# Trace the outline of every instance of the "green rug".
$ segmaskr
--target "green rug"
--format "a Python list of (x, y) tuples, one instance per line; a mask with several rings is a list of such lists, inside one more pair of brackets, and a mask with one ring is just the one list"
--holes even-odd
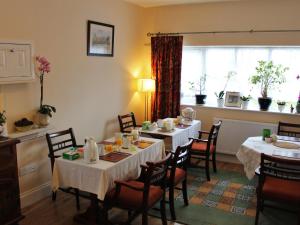
[[(249, 181), (244, 174), (233, 171), (220, 170), (216, 173), (211, 172), (211, 181), (207, 182), (204, 170), (200, 169), (189, 169), (188, 174), (188, 186), (189, 206), (184, 206), (183, 199), (181, 192), (177, 192), (175, 203), (177, 222), (182, 224), (199, 225), (254, 225), (256, 209), (256, 197), (255, 193), (257, 181), (254, 179)], [(264, 212), (260, 217), (259, 224), (267, 225), (296, 224), (296, 215), (280, 211), (276, 211), (265, 208)], [(167, 205), (167, 215), (169, 219), (170, 217), (169, 209)], [(159, 212), (153, 212), (154, 216), (159, 216)]]

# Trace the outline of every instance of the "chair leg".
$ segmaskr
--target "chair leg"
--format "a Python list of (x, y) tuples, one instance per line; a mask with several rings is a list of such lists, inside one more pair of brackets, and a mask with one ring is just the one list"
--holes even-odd
[(255, 221), (255, 225), (258, 225), (259, 218), (259, 214), (261, 210), (262, 201), (261, 203), (262, 199), (261, 201), (259, 194), (257, 192), (257, 199), (256, 214)]
[(143, 212), (142, 217), (142, 225), (148, 225), (148, 216), (147, 212)]
[(165, 199), (163, 198), (160, 203), (160, 208), (162, 223), (163, 225), (167, 225), (166, 211), (165, 204)]
[(169, 209), (170, 207), (171, 216), (172, 220), (176, 220), (176, 217), (174, 203), (174, 187), (170, 187), (169, 192)]
[(209, 158), (206, 158), (205, 164), (205, 168), (206, 172), (207, 181), (210, 181), (210, 177), (209, 164)]
[(79, 194), (79, 190), (77, 189), (75, 189), (76, 199), (76, 206), (77, 210), (80, 210), (80, 203)]
[(57, 194), (56, 196), (56, 191), (54, 192), (53, 190), (52, 195), (52, 201), (56, 201), (56, 198)]
[(217, 172), (216, 161), (216, 153), (214, 152), (212, 156), (213, 168), (214, 172)]
[(185, 179), (182, 183), (182, 192), (184, 200), (184, 203), (187, 207), (189, 203), (188, 201), (187, 186), (187, 180)]

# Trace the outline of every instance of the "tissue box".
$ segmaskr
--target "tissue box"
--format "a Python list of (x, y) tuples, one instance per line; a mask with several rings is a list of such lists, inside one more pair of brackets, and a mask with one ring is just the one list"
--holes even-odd
[(69, 152), (64, 152), (63, 154), (63, 158), (69, 160), (74, 160), (79, 158), (80, 157), (79, 153), (78, 153), (75, 151), (67, 151)]

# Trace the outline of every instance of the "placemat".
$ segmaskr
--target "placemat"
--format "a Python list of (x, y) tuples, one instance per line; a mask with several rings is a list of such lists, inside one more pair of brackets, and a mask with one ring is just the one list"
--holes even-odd
[(111, 152), (107, 154), (102, 156), (99, 156), (99, 159), (102, 160), (116, 163), (117, 162), (118, 162), (130, 156), (131, 155), (130, 153), (118, 152)]
[(175, 126), (177, 127), (175, 128), (184, 129), (185, 129), (191, 126), (192, 125), (179, 124)]
[(296, 142), (300, 142), (300, 138), (287, 136), (277, 136), (278, 141), (279, 140), (290, 141)]
[(150, 146), (156, 142), (153, 142), (145, 140), (139, 140), (141, 141), (137, 141), (133, 144), (135, 145), (139, 148), (144, 149)]

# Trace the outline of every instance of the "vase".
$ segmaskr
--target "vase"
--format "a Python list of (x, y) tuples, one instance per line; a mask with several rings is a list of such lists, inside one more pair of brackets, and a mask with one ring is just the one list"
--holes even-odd
[(8, 136), (7, 125), (5, 122), (4, 124), (0, 125), (0, 136), (5, 137), (7, 137)]
[(279, 112), (283, 112), (285, 108), (285, 105), (278, 105), (278, 108)]
[(42, 127), (44, 127), (48, 125), (49, 125), (50, 121), (50, 116), (47, 114), (43, 114), (38, 112), (37, 115), (37, 124)]
[(224, 99), (219, 99), (218, 97), (217, 102), (218, 107), (222, 108), (224, 105)]
[(241, 107), (243, 110), (247, 110), (248, 108), (249, 101), (242, 101)]
[(207, 96), (208, 95), (199, 94), (201, 95), (195, 95), (196, 99), (196, 104), (202, 105), (205, 104), (205, 100)]
[(296, 106), (296, 112), (299, 113), (300, 113), (300, 102), (298, 102)]
[(260, 97), (259, 99), (258, 97), (258, 100), (261, 112), (262, 111), (268, 111), (269, 108), (272, 102), (272, 98), (264, 98)]

